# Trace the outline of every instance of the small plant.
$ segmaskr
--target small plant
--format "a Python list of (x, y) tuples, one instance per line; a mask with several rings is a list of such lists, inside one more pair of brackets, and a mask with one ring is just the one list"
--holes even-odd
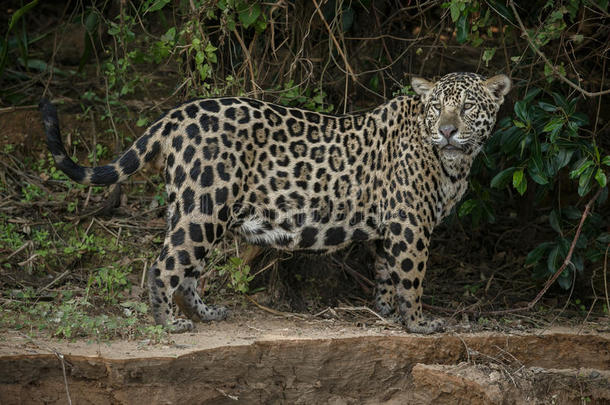
[(304, 90), (298, 86), (297, 87), (292, 80), (284, 84), (280, 94), (279, 103), (288, 106), (296, 106), (319, 112), (332, 112), (334, 108), (333, 104), (329, 105), (325, 102), (326, 94), (321, 88), (315, 88), (313, 92), (309, 89)]
[(86, 338), (102, 341), (118, 338), (127, 339), (148, 339), (152, 344), (170, 341), (170, 335), (161, 325), (151, 326), (146, 318), (148, 308), (146, 304), (139, 302), (122, 302), (123, 315), (99, 314), (99, 310), (84, 298), (74, 295), (73, 291), (65, 290), (60, 294), (55, 296), (55, 302), (38, 301), (39, 297), (33, 289), (27, 288), (14, 293), (11, 301), (3, 305), (0, 314), (0, 330), (7, 328), (23, 331), (28, 334), (34, 332), (47, 332), (56, 337), (64, 339)]
[(99, 268), (90, 275), (87, 287), (88, 291), (93, 286), (97, 287), (95, 292), (101, 292), (104, 300), (110, 303), (116, 303), (121, 294), (121, 292), (130, 286), (127, 276), (131, 271), (131, 267), (125, 267), (113, 265)]
[(99, 160), (105, 157), (108, 153), (108, 148), (105, 146), (99, 143), (98, 142), (95, 146), (95, 151), (93, 151), (88, 154), (88, 158), (90, 162), (99, 162)]
[(39, 199), (43, 194), (43, 192), (41, 188), (36, 185), (30, 183), (26, 183), (23, 187), (22, 185), (21, 191), (23, 196), (22, 202), (30, 202)]
[(249, 292), (249, 283), (253, 280), (254, 276), (250, 274), (250, 266), (244, 263), (242, 259), (238, 257), (230, 257), (226, 263), (218, 267), (218, 271), (220, 275), (229, 274), (229, 282), (231, 287), (234, 291), (246, 294)]

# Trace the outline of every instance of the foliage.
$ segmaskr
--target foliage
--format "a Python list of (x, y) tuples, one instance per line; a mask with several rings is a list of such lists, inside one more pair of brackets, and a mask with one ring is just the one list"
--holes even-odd
[(91, 274), (87, 286), (87, 290), (89, 290), (91, 286), (96, 286), (98, 292), (101, 292), (104, 300), (110, 303), (115, 304), (121, 296), (121, 292), (130, 286), (127, 276), (131, 273), (131, 267), (110, 265), (98, 269)]
[[(103, 121), (98, 144), (88, 148), (88, 153), (75, 157), (90, 164), (111, 158), (114, 142), (108, 140), (109, 133), (127, 145), (136, 137), (120, 123), (136, 121), (139, 127), (148, 125), (161, 110), (192, 97), (230, 95), (254, 97), (322, 112), (368, 109), (398, 94), (413, 94), (408, 84), (410, 74), (431, 77), (455, 70), (474, 70), (488, 76), (502, 71), (514, 77), (514, 88), (506, 102), (509, 116), (499, 121), (497, 132), (473, 167), (469, 193), (456, 212), (477, 228), (512, 220), (516, 207), (530, 205), (542, 222), (535, 238), (523, 238), (523, 260), (537, 278), (553, 274), (565, 258), (586, 202), (601, 188), (594, 212), (585, 222), (570, 265), (558, 280), (567, 289), (576, 275), (599, 262), (608, 244), (608, 212), (598, 208), (607, 202), (609, 166), (608, 127), (602, 116), (609, 96), (585, 98), (585, 91), (594, 92), (607, 87), (605, 56), (608, 33), (608, 0), (538, 0), (531, 2), (461, 0), (398, 2), (389, 0), (348, 2), (338, 0), (311, 2), (244, 0), (199, 0), (174, 2), (167, 0), (73, 2), (66, 7), (65, 15), (51, 2), (13, 0), (0, 20), (0, 107), (36, 104), (44, 88), (48, 96), (80, 100), (82, 121), (91, 121), (97, 114)], [(88, 198), (101, 200), (105, 188), (77, 185), (56, 169), (49, 154), (27, 156), (19, 167), (26, 177), (15, 183), (0, 175), (0, 194), (16, 193), (16, 203), (37, 221), (29, 226), (0, 211), (0, 252), (22, 252), (1, 263), (3, 270), (43, 276), (55, 269), (81, 271), (81, 292), (71, 298), (57, 295), (52, 303), (36, 302), (41, 293), (33, 291), (24, 310), (40, 316), (61, 311), (93, 329), (105, 330), (109, 321), (91, 313), (92, 303), (123, 303), (135, 266), (120, 259), (136, 250), (87, 219), (79, 219)], [(239, 258), (233, 257), (219, 267), (234, 291), (248, 292), (253, 271)], [(137, 184), (138, 198), (150, 194), (146, 207), (163, 206), (167, 200), (160, 177), (151, 177)], [(60, 57), (67, 25), (79, 26), (84, 45), (77, 48), (77, 62), (67, 62)], [(0, 149), (3, 162), (20, 153), (20, 146), (6, 143)], [(81, 334), (65, 315), (59, 336)], [(72, 149), (86, 150), (82, 135), (70, 134)], [(48, 15), (50, 24), (40, 26), (40, 15)], [(468, 287), (473, 295), (479, 287)], [(520, 20), (528, 36), (521, 32)]]
[(326, 113), (332, 112), (334, 108), (332, 104), (327, 106), (325, 100), (326, 94), (322, 89), (318, 88), (314, 89), (312, 93), (309, 88), (304, 90), (294, 84), (292, 80), (284, 84), (283, 89), (280, 90), (280, 94), (279, 103), (288, 106), (299, 106), (314, 111)]
[[(539, 88), (534, 88), (514, 104), (513, 116), (502, 119), (495, 134), (485, 147), (485, 152), (474, 169), (476, 175), (482, 173), (483, 166), (494, 174), (490, 181), (490, 188), (504, 190), (510, 187), (523, 196), (529, 188), (535, 198), (536, 205), (547, 203), (549, 198), (559, 194), (567, 177), (574, 180), (579, 197), (591, 196), (593, 189), (604, 189), (598, 200), (599, 206), (606, 201), (608, 192), (606, 173), (610, 164), (610, 155), (604, 156), (592, 138), (584, 133), (584, 128), (588, 123), (587, 115), (577, 111), (579, 98), (568, 99), (560, 94), (553, 92), (550, 100)], [(555, 240), (542, 242), (528, 254), (524, 264), (532, 266), (536, 277), (545, 277), (556, 272), (567, 256), (573, 233), (582, 215), (582, 209), (557, 199), (547, 214), (550, 228), (557, 234)], [(573, 278), (573, 271), (583, 272), (585, 260), (594, 262), (603, 257), (610, 235), (603, 231), (604, 219), (600, 214), (594, 213), (586, 220), (584, 230), (576, 245), (570, 268), (562, 273), (558, 281), (563, 288), (570, 288)], [(474, 181), (472, 197), (460, 205), (459, 216), (471, 215), (476, 224), (483, 219), (493, 223), (498, 214), (494, 207), (506, 207), (501, 201), (506, 201), (505, 193), (492, 193)]]
[(221, 276), (227, 274), (229, 275), (229, 282), (232, 289), (237, 292), (245, 294), (249, 292), (249, 283), (253, 280), (254, 276), (250, 274), (250, 266), (244, 263), (242, 258), (233, 256), (229, 258), (225, 263), (217, 267), (218, 271)]
[(123, 315), (94, 314), (94, 305), (87, 301), (73, 297), (71, 291), (64, 291), (62, 295), (55, 295), (56, 302), (38, 301), (39, 297), (32, 289), (14, 292), (14, 300), (10, 303), (2, 306), (2, 313), (0, 317), (0, 331), (9, 328), (31, 334), (38, 332), (48, 332), (53, 336), (66, 339), (73, 339), (81, 337), (103, 341), (117, 338), (130, 339), (150, 339), (154, 344), (169, 341), (169, 333), (160, 326), (150, 326), (144, 315), (149, 311), (145, 303), (122, 302)]
[(15, 35), (15, 41), (9, 41), (10, 37), (9, 36), (12, 31), (17, 28), (17, 25), (21, 19), (37, 5), (38, 0), (33, 0), (17, 10), (12, 14), (5, 36), (4, 40), (1, 45), (0, 52), (0, 77), (2, 76), (7, 62), (9, 52), (9, 48), (17, 47), (21, 56), (21, 62), (26, 67), (29, 65), (28, 60), (29, 55), (28, 50), (29, 41), (27, 37), (27, 31), (21, 25), (21, 35)]

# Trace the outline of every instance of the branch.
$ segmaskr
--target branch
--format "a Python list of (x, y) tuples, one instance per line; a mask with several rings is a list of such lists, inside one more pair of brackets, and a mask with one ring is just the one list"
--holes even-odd
[(316, 8), (316, 10), (325, 26), (333, 42), (344, 62), (347, 71), (351, 77), (353, 81), (357, 82), (356, 76), (347, 59), (346, 55), (344, 54), (343, 50), (334, 35), (319, 6), (316, 0), (313, 0), (314, 5)]
[(586, 205), (567, 255), (565, 258), (563, 263), (553, 276), (547, 281), (542, 289), (533, 300), (529, 302), (526, 306), (504, 310), (490, 311), (483, 311), (471, 309), (462, 309), (464, 310), (451, 311), (445, 308), (426, 304), (423, 305), (425, 308), (447, 312), (464, 313), (472, 313), (490, 315), (500, 315), (530, 310), (534, 307), (550, 287), (563, 272), (567, 266), (571, 263), (571, 258), (577, 242), (580, 236), (584, 222), (588, 215), (594, 202), (597, 200), (603, 189), (599, 188), (595, 194)]
[(588, 215), (594, 202), (595, 202), (601, 193), (602, 188), (599, 189), (586, 205), (567, 255), (565, 258), (563, 263), (553, 276), (546, 282), (543, 288), (532, 301), (531, 301), (524, 307), (505, 310), (493, 311), (485, 312), (491, 315), (503, 314), (527, 310), (531, 310), (538, 302), (551, 286), (563, 272), (567, 266), (571, 263), (571, 258), (577, 242), (580, 236), (584, 222)]
[(610, 89), (605, 90), (597, 92), (589, 92), (560, 74), (558, 70), (552, 62), (535, 46), (528, 33), (517, 11), (513, 0), (509, 0), (509, 4), (512, 10), (520, 28), (522, 32), (522, 37), (524, 37), (528, 43), (531, 48), (542, 58), (546, 65), (550, 67), (555, 76), (568, 85), (578, 91), (582, 94), (588, 97), (594, 97), (601, 96), (606, 94), (610, 94)]

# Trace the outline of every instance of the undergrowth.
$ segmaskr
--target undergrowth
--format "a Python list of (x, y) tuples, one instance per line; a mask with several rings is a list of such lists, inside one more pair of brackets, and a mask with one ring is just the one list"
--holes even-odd
[[(410, 76), (436, 77), (451, 71), (475, 71), (488, 76), (502, 71), (512, 77), (514, 87), (495, 134), (473, 167), (470, 191), (445, 224), (454, 235), (508, 235), (502, 246), (518, 246), (513, 283), (539, 291), (540, 281), (555, 274), (569, 255), (569, 264), (558, 279), (558, 293), (571, 298), (574, 287), (579, 287), (577, 307), (608, 309), (602, 282), (607, 267), (609, 239), (608, 177), (610, 173), (607, 70), (608, 0), (533, 1), (526, 5), (510, 1), (449, 0), (445, 1), (322, 1), (302, 2), (243, 0), (45, 2), (9, 1), (0, 19), (0, 109), (36, 104), (42, 93), (79, 115), (68, 134), (70, 154), (78, 161), (93, 165), (113, 158), (165, 109), (188, 98), (227, 95), (249, 96), (322, 112), (339, 113), (369, 109), (396, 95), (409, 94)], [(155, 341), (163, 338), (159, 328), (149, 327), (145, 297), (132, 292), (140, 286), (142, 267), (150, 264), (160, 245), (163, 232), (162, 212), (167, 199), (160, 174), (146, 174), (129, 183), (121, 214), (114, 220), (89, 214), (107, 200), (106, 188), (77, 185), (56, 169), (41, 143), (25, 144), (21, 138), (7, 138), (3, 132), (0, 146), (0, 253), (2, 315), (0, 327), (49, 331), (59, 337), (88, 336), (98, 338), (151, 336)], [(231, 243), (211, 263), (222, 275), (205, 287), (252, 294), (251, 282), (257, 271), (238, 257)], [(485, 299), (491, 278), (468, 283), (463, 290), (476, 301)], [(583, 219), (584, 208), (595, 195), (592, 214)], [(496, 231), (500, 225), (512, 228), (501, 234)], [(572, 243), (582, 220), (581, 236)], [(93, 121), (93, 127), (77, 126)]]

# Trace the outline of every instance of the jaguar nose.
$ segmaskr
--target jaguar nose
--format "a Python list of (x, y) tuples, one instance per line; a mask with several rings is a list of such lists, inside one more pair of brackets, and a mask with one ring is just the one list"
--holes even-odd
[(440, 126), (439, 131), (446, 139), (449, 139), (456, 134), (458, 130), (457, 129), (454, 125), (442, 125), (444, 126)]

